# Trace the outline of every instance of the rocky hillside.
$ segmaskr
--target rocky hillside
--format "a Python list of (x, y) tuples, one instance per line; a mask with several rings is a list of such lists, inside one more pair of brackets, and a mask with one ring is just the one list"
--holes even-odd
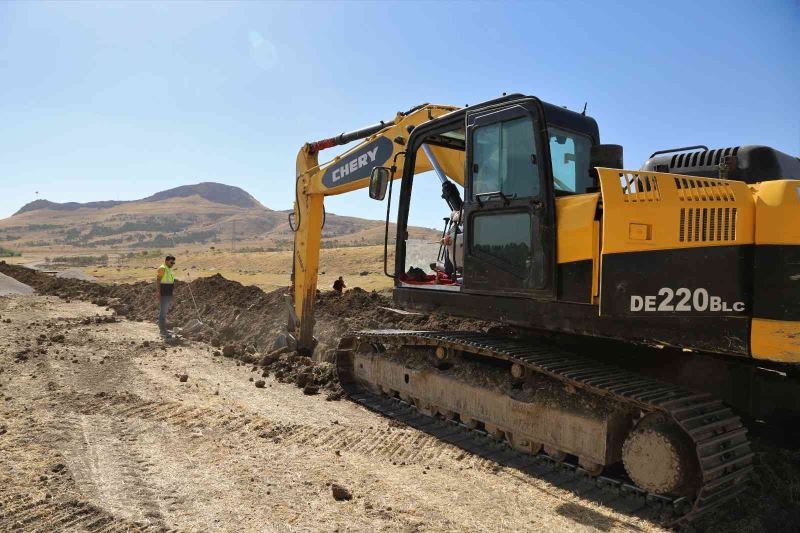
[(26, 204), (15, 213), (15, 215), (37, 210), (72, 211), (83, 209), (106, 209), (126, 204), (157, 202), (174, 198), (186, 198), (197, 196), (213, 203), (248, 208), (264, 207), (255, 198), (241, 188), (213, 182), (204, 182), (199, 184), (182, 186), (159, 192), (144, 199), (132, 201), (103, 201), (83, 203), (72, 202), (64, 203), (58, 203), (45, 200), (38, 200)]
[[(241, 188), (218, 183), (207, 182), (174, 188), (134, 201), (105, 201), (58, 203), (46, 200), (38, 200), (25, 205), (11, 217), (0, 220), (0, 246), (12, 250), (31, 250), (48, 248), (121, 250), (132, 249), (167, 248), (177, 245), (195, 245), (235, 247), (269, 250), (287, 249), (294, 238), (288, 223), (288, 212), (270, 210)], [(328, 212), (323, 233), (323, 247), (333, 247), (383, 243), (383, 222), (339, 216)], [(436, 236), (426, 230), (413, 231), (427, 238)]]

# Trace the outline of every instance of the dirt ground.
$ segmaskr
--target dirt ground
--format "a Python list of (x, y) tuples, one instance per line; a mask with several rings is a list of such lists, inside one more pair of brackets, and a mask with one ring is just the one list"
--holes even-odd
[[(155, 324), (112, 317), (112, 311), (90, 303), (47, 296), (9, 296), (0, 300), (0, 530), (98, 531), (160, 530), (289, 531), (572, 531), (657, 530), (653, 526), (584, 501), (570, 493), (462, 451), (411, 428), (401, 426), (346, 401), (330, 402), (321, 395), (307, 396), (298, 387), (261, 376), (239, 360), (214, 355), (215, 348), (197, 341), (169, 347), (159, 343)], [(353, 499), (337, 501), (332, 494), (332, 483), (347, 489)], [(266, 381), (262, 389), (253, 385), (257, 379)]]
[[(657, 527), (581, 498), (547, 482), (504, 468), (360, 408), (342, 397), (328, 358), (339, 337), (351, 329), (373, 328), (482, 330), (493, 323), (436, 315), (396, 313), (388, 293), (353, 288), (340, 295), (324, 291), (318, 295), (315, 330), (320, 342), (313, 361), (292, 353), (266, 355), (285, 320), (284, 288), (268, 292), (217, 275), (176, 284), (171, 324), (179, 327), (198, 316), (191, 297), (195, 297), (204, 327), (184, 334), (193, 340), (172, 348), (157, 342), (155, 289), (150, 282), (111, 285), (55, 277), (0, 261), (0, 272), (34, 288), (38, 294), (0, 298), (0, 530), (127, 530), (145, 528), (186, 530), (363, 531), (653, 530)], [(749, 491), (690, 526), (688, 531), (797, 531), (800, 526), (800, 448), (795, 440), (771, 437), (762, 432), (751, 433), (755, 470)], [(352, 500), (335, 501), (331, 484), (340, 484), (352, 492)]]

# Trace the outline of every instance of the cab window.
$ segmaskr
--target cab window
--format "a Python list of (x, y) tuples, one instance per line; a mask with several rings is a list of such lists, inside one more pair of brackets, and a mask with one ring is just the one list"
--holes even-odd
[(593, 184), (589, 174), (589, 162), (592, 143), (590, 137), (567, 130), (550, 126), (548, 130), (552, 170), (554, 181), (554, 187), (557, 194), (567, 194), (584, 193)]
[(539, 195), (539, 179), (536, 158), (533, 123), (530, 118), (526, 117), (491, 124), (477, 128), (474, 133), (473, 164), (473, 196), (493, 192), (500, 192), (509, 197), (534, 197)]
[(473, 217), (473, 249), (497, 260), (500, 265), (513, 272), (518, 272), (523, 278), (531, 267), (531, 245), (532, 239), (530, 214), (526, 212), (496, 213), (480, 214)]

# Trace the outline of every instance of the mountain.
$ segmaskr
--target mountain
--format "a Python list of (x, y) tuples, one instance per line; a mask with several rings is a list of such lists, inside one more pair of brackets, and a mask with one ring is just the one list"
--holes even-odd
[(144, 202), (156, 202), (174, 198), (187, 198), (193, 196), (198, 196), (211, 202), (225, 205), (229, 205), (247, 208), (254, 207), (263, 207), (255, 198), (241, 188), (213, 182), (205, 182), (197, 184), (181, 186), (160, 192), (143, 199), (134, 201), (105, 201), (82, 203), (73, 202), (63, 203), (57, 203), (46, 200), (37, 200), (26, 204), (15, 213), (16, 215), (35, 210), (44, 209), (59, 211), (74, 211), (82, 208), (95, 209), (106, 209), (127, 203)]
[(144, 202), (153, 202), (165, 200), (172, 198), (184, 198), (196, 195), (211, 202), (226, 205), (236, 206), (246, 208), (253, 208), (264, 207), (253, 197), (241, 188), (213, 182), (205, 182), (194, 185), (181, 186), (157, 193), (142, 200)]
[[(55, 248), (75, 253), (91, 250), (105, 251), (168, 248), (178, 245), (198, 245), (229, 248), (288, 249), (294, 237), (288, 222), (289, 211), (275, 211), (267, 208), (242, 188), (211, 182), (175, 187), (135, 201), (103, 201), (58, 203), (46, 200), (38, 200), (27, 204), (10, 217), (0, 221), (0, 245), (16, 251)], [(327, 214), (323, 234), (323, 247), (333, 247), (383, 243), (384, 222)], [(437, 237), (431, 230), (412, 228), (412, 235), (431, 240)]]
[(26, 204), (13, 215), (17, 215), (29, 211), (44, 209), (63, 211), (70, 211), (82, 208), (93, 208), (100, 209), (113, 207), (122, 203), (121, 201), (103, 201), (84, 203), (71, 202), (63, 203), (57, 203), (46, 200), (35, 200)]

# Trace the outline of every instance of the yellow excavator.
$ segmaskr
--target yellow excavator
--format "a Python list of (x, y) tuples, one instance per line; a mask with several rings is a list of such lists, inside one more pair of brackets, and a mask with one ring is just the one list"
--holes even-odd
[[(746, 427), (770, 419), (795, 419), (800, 408), (800, 159), (767, 147), (754, 145), (718, 149), (696, 146), (655, 152), (639, 170), (624, 170), (620, 145), (601, 144), (597, 122), (589, 116), (525, 95), (513, 94), (465, 108), (424, 104), (371, 127), (304, 145), (297, 156), (296, 199), (291, 220), (295, 235), (288, 341), (302, 353), (311, 354), (316, 343), (313, 333), (324, 197), (368, 187), (372, 199), (385, 200), (388, 191), (384, 272), (394, 280), (393, 301), (401, 308), (491, 321), (500, 324), (485, 331), (356, 330), (341, 339), (335, 357), (341, 384), (352, 399), (391, 416), (408, 405), (429, 418), (503, 441), (513, 451), (566, 465), (590, 479), (620, 478), (622, 484), (668, 506), (679, 520), (697, 517), (738, 495), (745, 488), (753, 457)], [(409, 237), (413, 219), (440, 204), (445, 224), (442, 246)], [(394, 180), (400, 180), (393, 265), (388, 262), (390, 212)], [(358, 140), (359, 145), (321, 165), (319, 151)]]

